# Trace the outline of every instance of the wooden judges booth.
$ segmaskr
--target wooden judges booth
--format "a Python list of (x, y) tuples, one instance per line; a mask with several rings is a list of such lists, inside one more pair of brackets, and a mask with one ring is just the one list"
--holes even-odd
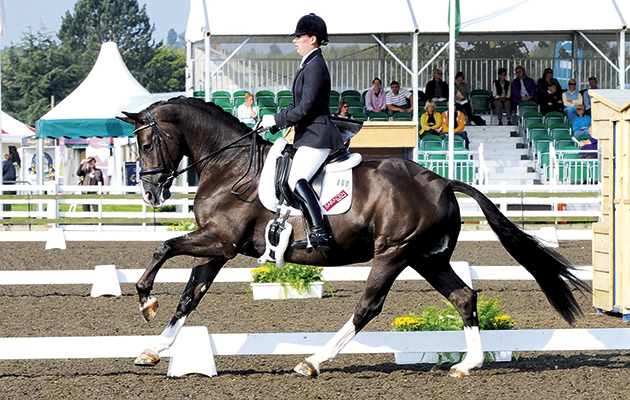
[[(353, 153), (359, 153), (364, 160), (389, 157), (398, 158), (413, 159), (413, 153), (417, 145), (418, 136), (417, 123), (405, 121), (366, 121), (359, 133), (351, 139), (350, 147), (349, 151)], [(287, 140), (291, 143), (293, 142), (293, 130), (290, 130), (287, 136)]]
[(593, 265), (594, 269), (593, 290), (594, 306), (603, 311), (615, 311), (623, 313), (625, 320), (630, 320), (630, 152), (630, 90), (591, 90), (592, 102), (593, 135), (598, 141), (598, 148), (600, 155), (600, 163), (602, 207), (601, 221), (593, 225)]

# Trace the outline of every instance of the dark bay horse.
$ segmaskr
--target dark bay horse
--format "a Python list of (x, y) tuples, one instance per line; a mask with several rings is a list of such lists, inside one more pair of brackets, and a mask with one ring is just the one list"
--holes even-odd
[[(533, 275), (551, 304), (567, 322), (572, 323), (581, 311), (571, 289), (585, 290), (587, 286), (572, 274), (573, 269), (564, 258), (521, 230), (505, 217), (485, 195), (465, 183), (443, 178), (411, 161), (398, 158), (362, 162), (353, 172), (354, 198), (349, 213), (328, 217), (336, 244), (326, 252), (289, 249), (284, 256), (287, 261), (307, 265), (333, 266), (374, 260), (363, 293), (351, 317), (341, 330), (320, 350), (295, 367), (295, 371), (304, 375), (318, 376), (321, 363), (333, 360), (345, 345), (381, 311), (387, 295), (397, 276), (409, 265), (454, 305), (463, 318), (467, 348), (466, 359), (451, 368), (451, 376), (464, 376), (484, 363), (476, 309), (477, 294), (460, 279), (449, 263), (457, 242), (461, 223), (460, 213), (454, 192), (464, 193), (477, 201), (492, 228), (508, 252)], [(155, 208), (170, 197), (169, 189), (183, 155), (191, 159), (200, 179), (194, 202), (194, 209), (198, 230), (177, 238), (167, 240), (156, 249), (146, 271), (136, 284), (141, 309), (146, 320), (151, 321), (157, 312), (157, 300), (151, 294), (156, 274), (165, 261), (175, 256), (186, 255), (195, 257), (194, 267), (174, 316), (162, 333), (160, 343), (144, 351), (135, 362), (139, 365), (155, 365), (160, 359), (158, 353), (170, 347), (188, 315), (195, 309), (224, 264), (239, 253), (257, 258), (265, 252), (264, 230), (273, 213), (265, 209), (257, 197), (258, 180), (257, 173), (271, 145), (215, 104), (181, 97), (152, 105), (140, 113), (127, 113), (119, 119), (134, 125), (140, 159), (143, 200)], [(294, 240), (302, 239), (305, 232), (296, 228)], [(302, 223), (297, 217), (290, 217), (293, 227)]]

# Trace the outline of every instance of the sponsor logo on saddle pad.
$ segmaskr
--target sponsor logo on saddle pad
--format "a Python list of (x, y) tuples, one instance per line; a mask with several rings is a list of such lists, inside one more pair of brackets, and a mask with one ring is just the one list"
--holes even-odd
[(335, 196), (325, 204), (323, 206), (326, 211), (329, 211), (342, 200), (348, 197), (348, 194), (343, 190)]

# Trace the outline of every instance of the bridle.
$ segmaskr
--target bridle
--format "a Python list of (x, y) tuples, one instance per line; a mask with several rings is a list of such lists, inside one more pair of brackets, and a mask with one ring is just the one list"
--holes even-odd
[[(151, 128), (154, 136), (153, 140), (157, 145), (157, 150), (160, 156), (161, 166), (154, 168), (139, 171), (139, 179), (160, 188), (166, 185), (170, 185), (174, 179), (197, 165), (210, 159), (222, 152), (233, 147), (236, 143), (251, 135), (252, 137), (249, 164), (246, 173), (232, 185), (231, 192), (236, 195), (242, 195), (249, 189), (255, 180), (258, 174), (258, 162), (255, 162), (256, 156), (259, 152), (256, 152), (257, 135), (262, 129), (258, 124), (250, 131), (215, 151), (203, 157), (184, 168), (178, 170), (176, 164), (169, 151), (163, 136), (165, 136), (179, 146), (180, 142), (170, 134), (160, 127), (147, 109), (140, 111), (147, 117), (148, 123), (137, 128), (132, 132), (135, 134), (145, 129)], [(254, 164), (254, 175), (245, 188), (241, 192), (235, 189), (240, 182), (244, 179), (252, 168)], [(167, 173), (168, 177), (161, 182), (149, 179), (146, 175), (160, 174), (158, 173)]]

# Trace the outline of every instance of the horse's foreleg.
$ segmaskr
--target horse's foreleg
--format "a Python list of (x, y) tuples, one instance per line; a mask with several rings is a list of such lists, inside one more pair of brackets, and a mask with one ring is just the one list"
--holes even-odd
[[(463, 361), (451, 367), (449, 375), (455, 377), (469, 376), (471, 369), (482, 367), (484, 358), (479, 330), (479, 325), (477, 311), (477, 293), (466, 285), (453, 270), (448, 262), (445, 264), (441, 263), (442, 267), (433, 267), (422, 269), (414, 267), (434, 288), (450, 301), (462, 317), (464, 328), (466, 342), (467, 352)], [(427, 265), (435, 265), (432, 259)]]
[(149, 322), (155, 317), (159, 308), (157, 299), (151, 294), (156, 276), (159, 270), (168, 259), (180, 255), (188, 255), (198, 257), (204, 257), (209, 255), (208, 251), (210, 240), (208, 237), (208, 232), (204, 230), (199, 230), (177, 238), (169, 239), (156, 248), (150, 263), (141, 277), (136, 284), (136, 289), (139, 296), (139, 303), (140, 309), (146, 321)]
[(385, 299), (393, 283), (404, 267), (400, 268), (383, 263), (379, 263), (375, 257), (375, 259), (362, 296), (357, 306), (353, 315), (337, 334), (323, 346), (321, 350), (306, 359), (295, 367), (294, 371), (300, 374), (307, 376), (315, 377), (319, 375), (321, 363), (334, 360), (339, 353), (367, 323), (381, 313)]
[(226, 260), (216, 259), (205, 259), (201, 260), (196, 260), (197, 265), (193, 269), (188, 283), (181, 297), (176, 311), (173, 317), (167, 326), (160, 335), (158, 341), (151, 347), (147, 349), (136, 359), (135, 364), (142, 366), (155, 366), (160, 360), (159, 353), (164, 350), (170, 348), (180, 330), (183, 326), (188, 315), (196, 308), (214, 280)]

